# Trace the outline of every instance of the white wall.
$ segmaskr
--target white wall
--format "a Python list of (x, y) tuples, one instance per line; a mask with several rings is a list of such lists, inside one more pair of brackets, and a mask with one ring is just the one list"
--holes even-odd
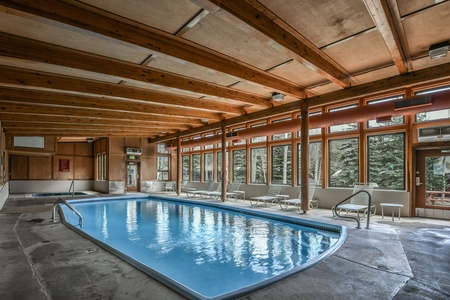
[[(47, 193), (68, 192), (71, 184), (73, 180), (10, 180), (10, 194), (25, 193)], [(75, 180), (75, 191), (94, 191), (94, 180)]]

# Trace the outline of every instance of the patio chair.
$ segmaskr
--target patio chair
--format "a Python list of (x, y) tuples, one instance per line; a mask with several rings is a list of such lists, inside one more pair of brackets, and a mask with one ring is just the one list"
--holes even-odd
[[(263, 202), (266, 207), (268, 202), (272, 203), (278, 199), (281, 189), (281, 186), (279, 185), (270, 185), (269, 189), (266, 195), (262, 196), (257, 196), (249, 198), (251, 206), (256, 205), (254, 206), (258, 205), (259, 202)], [(252, 203), (255, 202), (255, 204)]]
[(170, 182), (166, 182), (163, 190), (165, 191), (163, 192), (174, 192), (175, 190), (175, 183), (171, 181)]
[[(282, 208), (286, 209), (291, 205), (298, 208), (299, 212), (301, 209), (301, 201), (302, 203), (301, 196), (301, 187), (300, 190), (299, 197), (294, 199), (290, 199), (282, 200), (279, 202), (281, 210)], [(313, 203), (314, 202), (318, 201), (319, 200), (314, 200), (314, 196), (316, 188), (316, 183), (314, 182), (310, 182), (309, 185), (309, 206), (312, 210), (314, 208)]]
[[(357, 193), (364, 190), (368, 192), (372, 197), (373, 184), (357, 183), (359, 184), (355, 184), (351, 195), (355, 195), (349, 197), (349, 203), (341, 204), (336, 207), (336, 210), (339, 210), (339, 212), (344, 211), (347, 213), (352, 212), (357, 212), (357, 219), (362, 219), (367, 215), (365, 214), (371, 213), (371, 216), (376, 214), (376, 205), (371, 203), (370, 211), (368, 207), (369, 200), (369, 196), (365, 193)], [(335, 215), (334, 210), (335, 206), (333, 206), (332, 208), (333, 218)], [(362, 217), (360, 217), (360, 213), (362, 213)], [(374, 210), (372, 214), (372, 209)]]
[[(237, 195), (236, 191), (239, 189), (241, 182), (240, 180), (236, 180), (227, 186), (226, 197), (234, 197), (236, 200), (236, 195)], [(221, 184), (219, 184), (218, 189), (217, 191), (214, 191), (206, 194), (208, 197), (216, 199), (221, 198), (222, 194), (221, 188)]]
[(203, 193), (211, 192), (212, 189), (214, 185), (214, 181), (208, 181), (205, 187), (205, 189), (201, 190), (186, 190), (186, 195), (189, 197), (194, 198), (201, 197)]

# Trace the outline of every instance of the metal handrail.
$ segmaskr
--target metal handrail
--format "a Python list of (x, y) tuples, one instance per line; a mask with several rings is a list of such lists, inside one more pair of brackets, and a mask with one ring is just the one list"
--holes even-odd
[(72, 197), (74, 197), (75, 189), (74, 185), (74, 181), (73, 179), (69, 188), (68, 194), (70, 195), (71, 189), (72, 191)]
[(340, 215), (337, 211), (338, 206), (344, 202), (348, 200), (358, 194), (363, 192), (367, 194), (369, 196), (368, 207), (367, 218), (367, 222), (366, 229), (369, 229), (370, 218), (371, 212), (371, 195), (368, 191), (364, 190), (361, 190), (357, 192), (348, 197), (334, 206), (332, 209), (335, 215), (342, 218), (352, 219), (356, 220), (358, 227), (357, 225), (357, 229), (360, 229), (360, 221), (358, 217), (350, 216), (344, 216)]
[(56, 211), (56, 207), (61, 203), (65, 204), (68, 208), (72, 210), (79, 218), (79, 223), (80, 227), (83, 227), (83, 218), (81, 214), (72, 206), (66, 201), (64, 199), (58, 198), (58, 199), (54, 205), (53, 208), (52, 218), (52, 222), (56, 222), (55, 219)]

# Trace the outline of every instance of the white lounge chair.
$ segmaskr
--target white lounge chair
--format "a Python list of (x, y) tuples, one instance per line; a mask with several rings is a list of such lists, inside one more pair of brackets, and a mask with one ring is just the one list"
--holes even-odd
[[(296, 206), (300, 212), (301, 208), (301, 202), (302, 204), (301, 195), (301, 187), (300, 190), (299, 197), (294, 199), (290, 199), (282, 200), (279, 202), (281, 210), (282, 209), (286, 209), (291, 205)], [(309, 206), (311, 209), (314, 208), (313, 203), (313, 201), (317, 201), (319, 200), (314, 200), (314, 196), (316, 188), (316, 183), (314, 182), (310, 182), (309, 185)]]
[(205, 189), (201, 190), (192, 190), (186, 191), (186, 195), (189, 197), (195, 198), (198, 197), (196, 198), (203, 196), (201, 195), (208, 192), (212, 192), (211, 191), (214, 185), (214, 182), (212, 181), (208, 181), (205, 187)]
[[(240, 180), (236, 180), (227, 186), (226, 197), (231, 197), (236, 199), (237, 193), (235, 192), (239, 189), (241, 182)], [(208, 197), (216, 199), (220, 198), (222, 196), (221, 185), (220, 183), (217, 191), (214, 191), (206, 194)]]
[[(259, 202), (263, 202), (265, 206), (267, 206), (267, 202), (272, 203), (278, 199), (281, 190), (281, 186), (277, 185), (270, 185), (269, 189), (266, 195), (262, 196), (258, 196), (252, 197), (249, 199), (252, 206), (254, 205), (258, 205)], [(252, 203), (255, 202), (255, 204)]]
[(163, 190), (165, 191), (163, 192), (174, 192), (175, 190), (174, 185), (175, 187), (175, 183), (171, 181), (170, 182), (166, 182)]
[[(359, 183), (355, 184), (352, 193), (355, 196), (350, 196), (349, 203), (341, 204), (337, 206), (337, 210), (341, 211), (345, 211), (346, 213), (351, 212), (357, 212), (357, 219), (361, 219), (365, 217), (367, 213), (371, 213), (371, 215), (375, 215), (376, 211), (376, 205), (371, 203), (370, 212), (368, 207), (369, 199), (369, 195), (363, 192), (357, 193), (363, 190), (367, 192), (372, 196), (373, 184), (365, 184)], [(332, 207), (333, 217), (335, 216), (334, 211), (334, 206)], [(362, 213), (362, 217), (360, 217), (360, 213)], [(372, 209), (374, 210), (372, 214)]]

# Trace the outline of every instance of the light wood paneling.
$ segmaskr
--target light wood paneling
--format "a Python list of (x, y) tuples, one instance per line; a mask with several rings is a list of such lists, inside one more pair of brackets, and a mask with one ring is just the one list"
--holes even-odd
[(94, 159), (93, 157), (89, 157), (75, 156), (74, 159), (74, 179), (77, 180), (87, 180), (94, 179)]
[(28, 179), (28, 157), (24, 156), (11, 155), (9, 160), (11, 171), (11, 180), (24, 180)]
[(29, 158), (28, 156), (28, 162), (29, 166), (28, 177), (27, 179), (34, 180), (48, 180), (52, 179), (52, 162), (53, 158), (51, 157), (30, 156)]
[[(74, 163), (73, 156), (54, 155), (53, 160), (53, 179), (58, 180), (71, 180), (73, 179), (74, 169)], [(62, 171), (59, 170), (60, 166), (60, 162), (61, 158), (63, 160), (69, 160), (69, 166), (70, 170), (68, 172)]]

